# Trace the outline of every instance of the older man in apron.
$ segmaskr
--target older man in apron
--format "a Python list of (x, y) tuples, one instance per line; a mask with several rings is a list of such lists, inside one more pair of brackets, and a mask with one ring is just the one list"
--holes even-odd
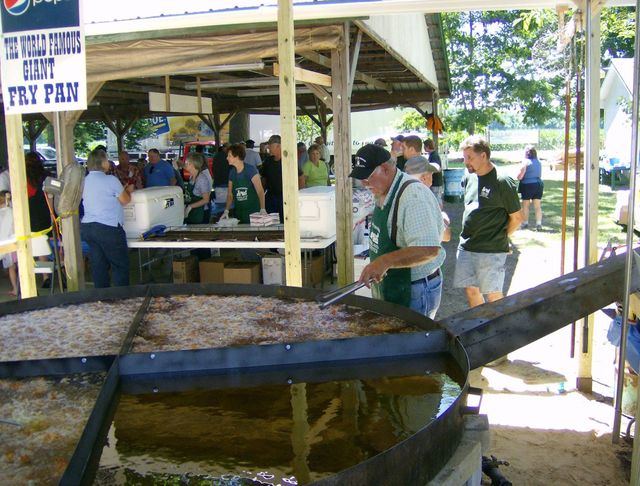
[(358, 179), (376, 196), (376, 204), (370, 229), (370, 263), (363, 270), (358, 281), (371, 285), (374, 298), (406, 306), (433, 319), (440, 304), (442, 290), (442, 276), (440, 268), (445, 258), (445, 252), (440, 243), (443, 229), (443, 223), (438, 203), (434, 195), (414, 178), (398, 170), (391, 158), (391, 154), (381, 146), (369, 144), (358, 150), (350, 177)]

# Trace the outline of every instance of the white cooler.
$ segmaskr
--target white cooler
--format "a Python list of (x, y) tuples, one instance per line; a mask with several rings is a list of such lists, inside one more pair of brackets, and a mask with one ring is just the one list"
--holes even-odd
[(336, 221), (335, 186), (317, 186), (303, 189), (299, 191), (300, 235), (304, 238), (316, 237), (329, 238), (336, 235)]
[(131, 195), (131, 202), (124, 207), (124, 228), (128, 238), (137, 238), (156, 225), (179, 226), (183, 224), (184, 216), (184, 201), (182, 189), (177, 186), (161, 186), (147, 188), (134, 191)]

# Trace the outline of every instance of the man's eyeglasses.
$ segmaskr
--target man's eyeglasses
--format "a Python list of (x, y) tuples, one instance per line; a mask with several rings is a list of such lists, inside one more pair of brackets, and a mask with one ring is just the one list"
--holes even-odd
[(155, 168), (155, 167), (153, 164), (150, 168), (149, 173), (152, 174)]

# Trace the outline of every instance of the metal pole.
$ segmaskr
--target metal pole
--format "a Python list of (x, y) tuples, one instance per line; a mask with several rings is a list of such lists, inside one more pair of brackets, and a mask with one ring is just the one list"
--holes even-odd
[[(640, 37), (639, 20), (640, 0), (637, 0), (635, 23), (636, 27), (634, 67), (632, 102), (632, 125), (630, 181), (630, 188), (628, 202), (627, 249), (625, 269), (624, 298), (620, 345), (618, 360), (618, 372), (615, 397), (615, 411), (612, 435), (612, 441), (616, 444), (619, 440), (622, 410), (622, 394), (624, 382), (624, 371), (628, 328), (629, 296), (633, 266), (633, 256), (634, 216), (636, 189), (636, 179), (638, 155), (638, 115), (640, 91), (639, 87), (640, 75), (640, 65), (638, 57), (640, 52)], [(636, 458), (638, 445), (638, 441), (634, 441), (634, 447), (632, 469), (632, 484), (638, 484), (637, 472), (638, 466)], [(634, 482), (633, 469), (635, 465), (636, 477)]]

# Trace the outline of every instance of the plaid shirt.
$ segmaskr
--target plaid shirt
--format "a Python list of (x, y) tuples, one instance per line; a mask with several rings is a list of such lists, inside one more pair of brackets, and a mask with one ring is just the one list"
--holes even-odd
[[(407, 186), (400, 199), (398, 208), (396, 245), (401, 248), (410, 247), (439, 247), (438, 255), (431, 261), (411, 268), (411, 280), (415, 281), (426, 277), (434, 272), (443, 264), (446, 254), (441, 245), (441, 239), (444, 228), (444, 224), (437, 199), (427, 187), (418, 182)], [(415, 180), (410, 176), (398, 170), (391, 186), (392, 188), (400, 177), (400, 186), (410, 180)], [(387, 223), (389, 234), (391, 233), (393, 214), (393, 208), (391, 209)], [(387, 203), (390, 194), (386, 195), (383, 205)]]
[(114, 170), (114, 174), (120, 181), (124, 188), (129, 184), (133, 184), (135, 189), (143, 189), (143, 181), (142, 172), (136, 165), (129, 163), (126, 171), (121, 165), (115, 166)]

